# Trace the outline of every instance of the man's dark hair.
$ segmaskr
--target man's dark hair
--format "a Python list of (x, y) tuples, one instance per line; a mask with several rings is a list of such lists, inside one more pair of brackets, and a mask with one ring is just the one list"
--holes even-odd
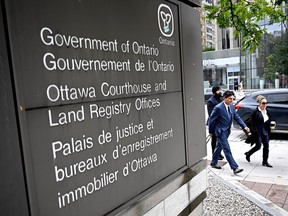
[(234, 96), (235, 98), (235, 95), (233, 91), (230, 91), (228, 90), (224, 92), (223, 97), (226, 98), (231, 97), (229, 96)]
[(219, 86), (213, 86), (212, 89), (212, 93), (215, 94), (216, 94), (217, 91), (221, 89)]

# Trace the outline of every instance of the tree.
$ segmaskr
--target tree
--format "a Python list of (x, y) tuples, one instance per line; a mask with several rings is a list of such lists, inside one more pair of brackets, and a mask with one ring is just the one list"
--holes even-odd
[(267, 65), (265, 68), (264, 74), (264, 78), (269, 79), (275, 79), (276, 77), (276, 72), (279, 74), (288, 74), (288, 35), (287, 31), (281, 36), (283, 37), (279, 37), (274, 41), (273, 42), (273, 47), (270, 54), (268, 55), (267, 60)]
[(287, 3), (288, 0), (233, 0), (220, 0), (214, 5), (205, 5), (204, 9), (208, 12), (207, 19), (212, 20), (216, 20), (219, 27), (224, 28), (233, 27), (235, 30), (234, 35), (236, 39), (241, 33), (242, 43), (242, 48), (251, 52), (253, 52), (260, 44), (262, 36), (267, 32), (265, 28), (263, 28), (259, 25), (259, 21), (266, 19), (269, 19), (269, 24), (278, 23), (285, 23), (287, 20), (282, 3)]

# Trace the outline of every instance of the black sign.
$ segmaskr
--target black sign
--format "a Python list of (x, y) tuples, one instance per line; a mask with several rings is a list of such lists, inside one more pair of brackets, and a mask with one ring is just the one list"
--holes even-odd
[(180, 47), (178, 15), (178, 6), (167, 1), (141, 0), (117, 1), (94, 1), (90, 0), (80, 1), (46, 1), (11, 1), (7, 3), (7, 12), (13, 61), (23, 133), (23, 145), (25, 156), (25, 164), (28, 175), (29, 193), (32, 205), (32, 212), (38, 215), (101, 215), (107, 213), (133, 198), (186, 165), (184, 134)]

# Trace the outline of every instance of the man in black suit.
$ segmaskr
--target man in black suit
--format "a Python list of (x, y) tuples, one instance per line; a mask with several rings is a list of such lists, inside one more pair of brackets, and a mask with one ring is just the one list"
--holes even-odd
[[(211, 114), (215, 106), (221, 102), (222, 102), (221, 88), (218, 86), (213, 86), (212, 88), (212, 92), (213, 94), (209, 99), (207, 102), (207, 106), (208, 116), (210, 117)], [(216, 142), (217, 140), (215, 136), (212, 136), (211, 141), (211, 143), (212, 155), (214, 151), (216, 146)], [(225, 157), (221, 154), (220, 153), (218, 160), (223, 160), (224, 158)]]

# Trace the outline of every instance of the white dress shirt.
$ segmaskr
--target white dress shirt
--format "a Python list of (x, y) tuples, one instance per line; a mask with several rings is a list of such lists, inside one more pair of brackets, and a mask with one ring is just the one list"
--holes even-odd
[(258, 109), (261, 113), (263, 117), (265, 123), (269, 118), (267, 114), (267, 110), (266, 109), (262, 110), (258, 107)]

